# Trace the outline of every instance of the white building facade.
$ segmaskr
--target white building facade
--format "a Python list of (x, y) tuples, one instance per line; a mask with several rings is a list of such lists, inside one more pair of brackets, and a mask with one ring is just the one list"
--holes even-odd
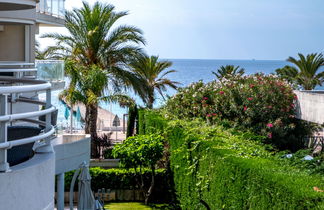
[[(51, 95), (52, 85), (49, 81), (37, 79), (37, 70), (35, 66), (35, 35), (39, 32), (39, 27), (48, 26), (64, 26), (64, 0), (0, 0), (0, 187), (0, 210), (29, 210), (54, 209), (56, 204), (58, 209), (64, 209), (64, 173), (78, 168), (81, 163), (90, 161), (90, 139), (83, 135), (79, 136), (55, 136), (57, 110), (51, 103)], [(39, 101), (38, 93), (46, 93), (46, 101)], [(57, 180), (57, 198), (55, 203), (55, 176)]]

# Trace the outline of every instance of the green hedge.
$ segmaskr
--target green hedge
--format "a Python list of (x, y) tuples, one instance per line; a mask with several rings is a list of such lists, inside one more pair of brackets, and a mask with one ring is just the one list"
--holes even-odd
[[(91, 187), (94, 192), (97, 192), (97, 190), (102, 188), (114, 190), (129, 189), (139, 189), (139, 185), (140, 175), (134, 173), (134, 170), (120, 169), (106, 169), (95, 167), (90, 169), (90, 173), (92, 178), (91, 183)], [(156, 186), (154, 191), (152, 195), (152, 202), (167, 202), (171, 199), (169, 195), (170, 189), (168, 173), (163, 169), (158, 169), (156, 172)], [(70, 185), (74, 172), (72, 171), (65, 174), (65, 190), (67, 193), (70, 189)], [(145, 183), (149, 186), (151, 178), (151, 173), (149, 169), (145, 169), (141, 172), (145, 175), (144, 176)], [(75, 187), (75, 192), (77, 189), (77, 181)]]
[(139, 134), (142, 135), (154, 133), (162, 133), (165, 126), (166, 126), (167, 122), (163, 117), (159, 115), (156, 111), (152, 110), (146, 110), (143, 109), (139, 110)]
[(208, 126), (201, 122), (194, 122), (174, 121), (167, 124), (169, 125), (164, 127), (164, 133), (170, 144), (170, 154), (171, 168), (173, 173), (176, 190), (182, 209), (205, 209), (206, 204), (212, 209), (308, 209), (324, 209), (324, 193), (314, 191), (313, 186), (324, 190), (324, 176), (310, 175), (306, 172), (281, 163), (271, 155), (259, 141), (259, 137), (248, 133), (241, 133), (214, 126)]

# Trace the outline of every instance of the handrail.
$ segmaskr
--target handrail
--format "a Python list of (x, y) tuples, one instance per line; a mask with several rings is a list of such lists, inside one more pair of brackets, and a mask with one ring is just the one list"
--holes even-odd
[(30, 83), (34, 85), (13, 86), (8, 86), (0, 87), (0, 94), (20, 93), (22, 93), (36, 91), (46, 90), (51, 88), (51, 84), (49, 82), (42, 80), (23, 79), (19, 79), (7, 77), (0, 77), (0, 82), (3, 81), (9, 82), (24, 83)]
[(23, 113), (21, 113), (9, 115), (0, 116), (0, 122), (11, 122), (11, 121), (23, 119), (28, 118), (37, 117), (42, 116), (53, 112), (57, 109), (53, 106), (49, 108), (44, 110), (31, 112)]
[(0, 72), (34, 72), (38, 70), (35, 68), (28, 68), (14, 69), (1, 69), (0, 67)]
[(34, 63), (30, 63), (20, 62), (21, 63), (17, 62), (0, 62), (0, 66), (32, 66), (36, 65)]
[[(57, 109), (51, 105), (51, 84), (44, 80), (39, 80), (16, 78), (5, 76), (0, 76), (0, 82), (5, 84), (4, 86), (0, 86), (0, 140), (0, 172), (5, 172), (9, 171), (9, 165), (7, 161), (7, 154), (6, 150), (13, 147), (44, 140), (44, 144), (36, 149), (36, 152), (52, 152), (52, 148), (49, 137), (55, 133), (55, 129), (53, 125), (51, 125), (52, 113)], [(17, 120), (24, 121), (31, 121), (34, 123), (44, 126), (45, 128), (43, 133), (39, 135), (17, 140), (7, 141), (7, 132), (1, 132), (7, 130), (7, 123)], [(27, 103), (40, 104), (45, 105), (46, 109), (38, 111), (25, 112), (23, 113), (8, 114), (7, 105), (9, 101), (19, 101), (19, 99)], [(34, 67), (34, 63), (0, 62), (0, 72), (19, 72), (38, 71)], [(36, 92), (39, 91), (46, 91), (46, 103), (30, 99), (25, 99), (19, 95), (20, 93), (32, 92)], [(32, 119), (41, 116), (45, 116), (45, 122)], [(18, 94), (18, 95), (11, 95), (9, 94)]]
[(13, 147), (22, 145), (35, 142), (39, 140), (44, 139), (50, 136), (55, 133), (55, 129), (54, 126), (51, 126), (51, 130), (50, 130), (47, 132), (46, 133), (31, 137), (17, 140), (7, 142), (3, 143), (0, 143), (0, 149), (9, 149)]

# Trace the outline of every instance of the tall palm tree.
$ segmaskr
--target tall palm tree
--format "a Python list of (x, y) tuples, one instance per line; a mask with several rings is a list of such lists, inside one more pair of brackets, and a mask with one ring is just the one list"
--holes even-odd
[(166, 70), (172, 66), (172, 62), (166, 61), (159, 61), (158, 56), (149, 56), (142, 54), (134, 59), (129, 65), (132, 72), (138, 77), (142, 84), (144, 91), (140, 96), (143, 101), (147, 106), (148, 108), (152, 109), (156, 98), (155, 91), (156, 91), (164, 98), (163, 92), (166, 91), (167, 87), (172, 87), (170, 88), (176, 89), (179, 83), (164, 77), (170, 73), (177, 72), (174, 70)]
[(288, 61), (295, 65), (295, 67), (286, 68), (286, 70), (277, 71), (277, 73), (281, 76), (291, 76), (296, 83), (306, 90), (310, 90), (314, 89), (317, 85), (321, 86), (324, 81), (324, 72), (318, 72), (320, 71), (320, 67), (324, 65), (324, 61), (323, 54), (321, 53), (317, 53), (309, 54), (305, 57), (303, 54), (299, 53), (298, 55), (298, 59), (291, 57), (290, 57), (286, 60)]
[[(124, 105), (125, 106), (131, 106), (134, 102), (128, 97), (123, 95), (117, 94), (108, 93), (108, 88), (109, 79), (106, 72), (102, 69), (95, 65), (89, 67), (85, 67), (81, 65), (78, 65), (75, 61), (67, 60), (66, 63), (66, 72), (71, 78), (71, 80), (68, 88), (63, 91), (60, 95), (60, 97), (64, 97), (72, 106), (78, 103), (83, 103), (87, 107), (85, 116), (86, 126), (85, 130), (88, 130), (94, 140), (97, 138), (97, 124), (98, 111), (97, 107), (100, 102), (116, 102)], [(92, 141), (92, 154), (95, 158), (98, 154), (97, 154), (96, 146), (94, 145), (94, 141)]]
[(212, 72), (217, 78), (218, 80), (222, 80), (223, 78), (228, 79), (235, 77), (239, 77), (243, 75), (245, 72), (244, 68), (240, 68), (240, 66), (228, 65), (224, 66), (222, 66), (217, 70), (217, 74), (216, 72)]
[[(141, 84), (133, 73), (127, 70), (126, 66), (132, 57), (142, 53), (139, 44), (146, 44), (142, 35), (142, 31), (136, 27), (126, 25), (116, 26), (117, 21), (128, 14), (127, 12), (116, 12), (114, 6), (109, 4), (105, 4), (97, 2), (92, 6), (84, 1), (82, 9), (74, 9), (70, 12), (66, 12), (65, 18), (66, 20), (65, 26), (69, 32), (69, 35), (57, 34), (59, 33), (45, 34), (43, 37), (56, 39), (56, 53), (66, 55), (70, 60), (74, 60), (77, 65), (82, 67), (85, 72), (94, 68), (100, 69), (104, 72), (106, 77), (108, 77), (108, 81), (97, 87), (99, 92), (103, 93), (103, 88), (107, 88), (108, 84), (117, 92), (124, 88), (134, 87), (135, 93), (142, 94), (143, 92)], [(86, 107), (86, 117), (85, 121), (86, 125), (85, 132), (90, 133), (90, 129), (95, 129), (96, 125), (97, 111), (98, 103), (85, 103)], [(92, 84), (84, 83), (79, 83), (87, 87)], [(74, 74), (70, 74), (71, 77), (77, 76)], [(94, 75), (89, 73), (89, 77)], [(75, 90), (72, 86), (70, 90)], [(95, 137), (94, 131), (91, 132)]]

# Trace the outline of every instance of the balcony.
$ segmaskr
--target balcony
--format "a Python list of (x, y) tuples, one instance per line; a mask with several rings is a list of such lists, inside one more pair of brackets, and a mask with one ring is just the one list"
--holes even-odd
[(40, 0), (38, 4), (36, 6), (36, 17), (38, 24), (39, 22), (41, 26), (64, 26), (65, 6), (65, 0)]
[[(0, 188), (0, 201), (2, 205), (0, 209), (54, 209), (54, 176), (58, 173), (58, 202), (60, 206), (64, 206), (64, 173), (71, 170), (77, 169), (81, 163), (85, 162), (89, 163), (90, 153), (90, 138), (84, 135), (71, 135), (55, 136), (56, 118), (56, 109), (51, 102), (51, 85), (48, 81), (42, 80), (37, 80), (25, 77), (25, 73), (35, 72), (34, 63), (2, 62), (0, 64), (0, 83), (0, 185), (5, 187)], [(50, 71), (42, 75), (50, 80), (64, 78), (64, 71), (56, 70), (54, 76), (50, 76), (52, 72)], [(52, 62), (44, 63), (43, 69), (47, 65), (51, 64), (57, 68), (63, 70), (63, 62)], [(45, 102), (39, 100), (35, 93), (41, 93), (45, 92)], [(30, 194), (39, 199), (31, 199)], [(39, 109), (41, 105), (44, 109)], [(4, 75), (7, 73), (11, 75)]]
[(60, 18), (64, 18), (65, 12), (65, 5), (64, 7), (65, 0), (40, 0), (36, 7), (36, 11), (39, 13), (49, 15)]
[(0, 0), (0, 11), (4, 11), (19, 10), (31, 9), (35, 8), (36, 1), (32, 0)]
[(37, 77), (38, 79), (50, 81), (52, 84), (52, 90), (54, 90), (63, 89), (65, 85), (64, 76), (64, 61), (56, 60), (38, 60), (37, 62), (36, 60), (37, 73)]

